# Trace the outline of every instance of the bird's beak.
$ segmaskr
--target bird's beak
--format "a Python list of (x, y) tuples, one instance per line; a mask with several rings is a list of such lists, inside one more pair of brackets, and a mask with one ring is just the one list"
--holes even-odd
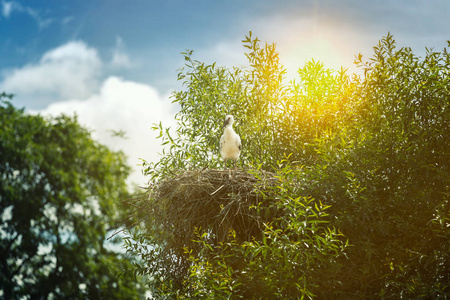
[(223, 124), (222, 129), (228, 124), (228, 120), (225, 120)]

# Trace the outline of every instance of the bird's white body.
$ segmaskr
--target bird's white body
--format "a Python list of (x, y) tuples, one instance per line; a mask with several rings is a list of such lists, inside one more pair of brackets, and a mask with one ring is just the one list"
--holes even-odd
[(234, 131), (232, 127), (234, 120), (233, 116), (229, 115), (225, 118), (224, 128), (225, 126), (224, 132), (220, 140), (220, 153), (225, 162), (230, 159), (235, 161), (236, 166), (236, 162), (239, 158), (241, 150), (241, 140), (239, 135)]
[(241, 143), (239, 135), (237, 135), (231, 126), (227, 126), (225, 129), (220, 141), (221, 146), (221, 150), (220, 151), (221, 155), (224, 160), (229, 159), (236, 160), (238, 159), (240, 155), (240, 151), (239, 146)]

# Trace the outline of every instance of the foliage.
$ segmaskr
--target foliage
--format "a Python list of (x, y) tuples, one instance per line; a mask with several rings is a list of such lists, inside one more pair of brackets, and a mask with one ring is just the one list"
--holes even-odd
[[(130, 261), (107, 245), (106, 240), (120, 215), (117, 201), (127, 195), (125, 180), (129, 171), (123, 154), (114, 152), (92, 140), (88, 131), (80, 126), (75, 118), (64, 116), (46, 119), (41, 116), (25, 114), (23, 109), (17, 109), (6, 99), (7, 95), (3, 93), (0, 106), (0, 213), (2, 220), (0, 230), (0, 292), (3, 299), (20, 299), (27, 297), (42, 299), (52, 298), (79, 299), (134, 299), (142, 293), (142, 289), (132, 274)], [(114, 239), (108, 244), (117, 246), (121, 240)]]
[[(370, 62), (363, 62), (360, 56), (357, 62), (367, 73), (359, 88), (355, 119), (347, 130), (336, 134), (327, 141), (319, 141), (320, 165), (327, 166), (316, 175), (327, 188), (327, 193), (322, 193), (322, 201), (331, 204), (333, 213), (336, 217), (336, 224), (354, 246), (347, 252), (351, 262), (345, 264), (344, 272), (351, 275), (345, 279), (347, 292), (358, 290), (359, 298), (375, 295), (384, 298), (446, 298), (449, 294), (450, 257), (449, 172), (450, 126), (449, 92), (450, 80), (450, 57), (446, 49), (439, 53), (428, 50), (423, 60), (415, 56), (409, 48), (396, 49), (392, 35), (388, 35), (374, 48), (375, 55)], [(318, 197), (316, 188), (311, 186), (311, 194)]]
[(274, 143), (276, 136), (276, 119), (280, 117), (280, 105), (279, 100), (285, 91), (281, 83), (282, 75), (286, 72), (279, 61), (274, 44), (261, 47), (257, 39), (252, 40), (251, 35), (244, 41), (245, 45), (250, 51), (247, 55), (252, 65), (252, 69), (240, 69), (235, 67), (231, 70), (199, 62), (192, 58), (193, 51), (187, 51), (183, 53), (186, 63), (185, 68), (181, 69), (178, 78), (186, 86), (186, 90), (173, 93), (173, 102), (179, 104), (181, 109), (176, 116), (178, 126), (175, 131), (175, 135), (167, 128), (163, 128), (161, 123), (152, 129), (159, 131), (163, 146), (167, 145), (168, 149), (164, 151), (161, 160), (155, 165), (144, 165), (144, 170), (154, 180), (170, 176), (169, 170), (185, 170), (191, 168), (217, 168), (221, 164), (217, 156), (217, 146), (222, 133), (220, 126), (223, 122), (225, 115), (232, 114), (235, 118), (235, 127), (236, 131), (244, 142), (245, 151), (241, 154), (240, 160), (242, 165), (252, 165), (263, 164), (265, 169), (269, 169), (277, 160), (282, 159), (284, 153), (277, 150), (279, 146)]
[(206, 232), (199, 232), (196, 242), (202, 245), (199, 255), (190, 249), (185, 249), (189, 253), (191, 262), (189, 284), (193, 290), (193, 295), (202, 298), (229, 298), (258, 299), (270, 297), (279, 299), (312, 297), (324, 286), (331, 290), (331, 281), (327, 274), (319, 271), (326, 270), (331, 273), (340, 266), (335, 263), (347, 246), (342, 240), (341, 235), (336, 229), (327, 226), (329, 222), (327, 211), (329, 207), (310, 197), (302, 196), (297, 180), (302, 177), (303, 170), (285, 166), (277, 171), (278, 183), (268, 188), (260, 186), (258, 191), (263, 194), (263, 199), (257, 204), (256, 215), (266, 219), (261, 236), (255, 235), (250, 239), (243, 241), (237, 237), (240, 232), (230, 231), (229, 239), (213, 248)]
[[(153, 268), (138, 264), (140, 274), (148, 274), (155, 292), (170, 298), (291, 298), (374, 299), (422, 298), (445, 299), (450, 295), (450, 209), (449, 205), (450, 93), (450, 56), (446, 49), (438, 53), (428, 49), (424, 58), (416, 57), (409, 48), (396, 49), (393, 37), (389, 33), (374, 49), (374, 56), (365, 62), (360, 54), (355, 62), (363, 75), (348, 76), (344, 68), (338, 72), (326, 69), (320, 62), (311, 61), (298, 71), (299, 79), (286, 86), (283, 82), (284, 69), (280, 62), (274, 44), (262, 46), (251, 34), (244, 40), (250, 67), (229, 70), (192, 60), (192, 50), (184, 53), (187, 63), (178, 76), (187, 88), (172, 95), (181, 108), (177, 116), (178, 126), (173, 132), (160, 124), (155, 127), (167, 148), (158, 164), (145, 164), (145, 170), (151, 177), (152, 190), (184, 170), (220, 167), (217, 145), (221, 134), (219, 125), (225, 114), (233, 114), (237, 120), (236, 130), (241, 136), (243, 144), (241, 168), (257, 177), (259, 170), (275, 172), (280, 181), (274, 188), (255, 184), (255, 191), (261, 193), (262, 199), (254, 208), (265, 223), (260, 234), (245, 240), (238, 239), (239, 233), (234, 227), (222, 244), (211, 243), (210, 237), (216, 233), (200, 227), (190, 233), (197, 246), (185, 247), (178, 257), (189, 261), (188, 266), (172, 277), (159, 281), (160, 271), (168, 267), (155, 250), (167, 247), (168, 235), (157, 219), (149, 215), (128, 239), (128, 251), (144, 257), (144, 262), (152, 262)], [(151, 202), (164, 203), (164, 198), (150, 197)], [(150, 227), (144, 225), (149, 219), (152, 223)], [(170, 219), (170, 206), (166, 210)]]

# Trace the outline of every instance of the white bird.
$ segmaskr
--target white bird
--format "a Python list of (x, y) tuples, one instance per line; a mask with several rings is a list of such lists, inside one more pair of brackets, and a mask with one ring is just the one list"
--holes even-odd
[(225, 162), (225, 169), (226, 167), (227, 160), (232, 159), (235, 163), (235, 168), (237, 168), (237, 161), (240, 155), (241, 147), (241, 140), (239, 135), (234, 131), (232, 127), (234, 120), (233, 115), (226, 115), (224, 124), (222, 128), (225, 128), (223, 134), (220, 139), (220, 153)]

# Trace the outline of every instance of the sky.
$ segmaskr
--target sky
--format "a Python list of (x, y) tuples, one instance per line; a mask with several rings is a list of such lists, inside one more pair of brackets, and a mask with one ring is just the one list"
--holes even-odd
[[(215, 0), (168, 0), (164, 1), (144, 0), (34, 0), (10, 1), (0, 0), (0, 91), (14, 94), (13, 104), (31, 113), (53, 116), (63, 113), (71, 115), (76, 114), (81, 124), (91, 130), (94, 138), (115, 150), (124, 151), (133, 170), (128, 182), (144, 186), (147, 180), (141, 173), (141, 159), (157, 162), (161, 148), (155, 134), (151, 129), (152, 124), (161, 122), (166, 126), (175, 126), (173, 119), (178, 108), (171, 103), (170, 94), (184, 88), (177, 80), (178, 70), (185, 64), (181, 53), (188, 49), (194, 50), (194, 59), (227, 67), (246, 66), (245, 49), (241, 42), (250, 31), (263, 42), (276, 43), (281, 61), (288, 70), (287, 79), (294, 79), (298, 69), (311, 59), (322, 61), (326, 67), (337, 70), (343, 67), (352, 72), (357, 71), (353, 64), (355, 56), (360, 53), (367, 59), (373, 54), (372, 47), (389, 32), (393, 35), (398, 47), (410, 46), (416, 55), (424, 56), (426, 47), (441, 51), (450, 39), (450, 0), (375, 0), (371, 1), (353, 0), (296, 0)], [(113, 137), (112, 131), (125, 131), (125, 138)]]

